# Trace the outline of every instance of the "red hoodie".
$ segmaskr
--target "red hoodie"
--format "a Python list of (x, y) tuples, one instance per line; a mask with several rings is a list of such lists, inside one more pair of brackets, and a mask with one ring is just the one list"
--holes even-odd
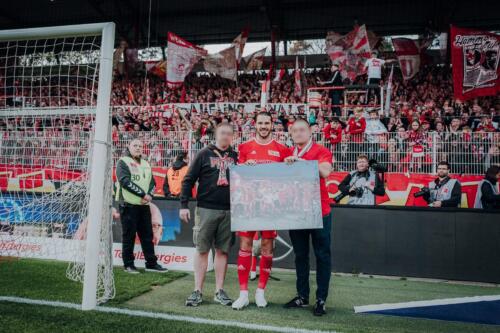
[(365, 132), (366, 126), (366, 121), (364, 117), (359, 118), (357, 121), (355, 117), (351, 117), (348, 122), (348, 132), (351, 136), (350, 141), (353, 142), (362, 142), (363, 140), (363, 133)]
[(324, 127), (323, 132), (325, 136), (325, 139), (329, 140), (331, 144), (335, 146), (337, 144), (341, 143), (342, 139), (342, 128), (343, 127), (339, 126), (335, 129), (331, 127), (330, 123), (329, 123)]

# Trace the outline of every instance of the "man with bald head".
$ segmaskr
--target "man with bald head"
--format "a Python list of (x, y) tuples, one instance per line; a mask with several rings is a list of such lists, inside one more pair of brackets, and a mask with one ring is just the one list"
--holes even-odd
[(132, 274), (140, 273), (134, 265), (134, 243), (136, 232), (139, 238), (146, 263), (146, 271), (157, 272), (163, 273), (168, 270), (157, 263), (157, 258), (154, 252), (152, 220), (150, 206), (152, 199), (152, 194), (155, 187), (155, 183), (149, 163), (142, 158), (143, 142), (138, 139), (134, 139), (129, 144), (124, 156), (121, 157), (116, 166), (116, 200), (119, 204), (119, 209), (122, 226), (122, 257), (125, 271)]

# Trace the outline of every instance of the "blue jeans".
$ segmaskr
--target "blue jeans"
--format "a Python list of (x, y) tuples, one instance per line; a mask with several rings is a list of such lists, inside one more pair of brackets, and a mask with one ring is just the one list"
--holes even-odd
[(309, 300), (310, 289), (309, 282), (309, 274), (310, 270), (309, 257), (309, 252), (310, 244), (309, 239), (311, 238), (314, 252), (316, 259), (316, 280), (317, 284), (316, 299), (326, 301), (328, 294), (331, 272), (331, 213), (323, 217), (323, 229), (290, 230), (289, 233), (295, 254), (295, 264), (297, 280), (296, 287), (298, 295), (304, 299)]

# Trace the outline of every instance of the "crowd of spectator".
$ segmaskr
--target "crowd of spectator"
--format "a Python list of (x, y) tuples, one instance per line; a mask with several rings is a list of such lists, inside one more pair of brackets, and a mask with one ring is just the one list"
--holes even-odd
[[(436, 65), (423, 68), (413, 79), (406, 82), (395, 75), (390, 106), (386, 115), (379, 114), (379, 108), (369, 108), (362, 105), (380, 103), (377, 93), (370, 102), (365, 100), (365, 94), (349, 94), (346, 99), (349, 106), (341, 118), (334, 117), (329, 106), (313, 108), (306, 115), (305, 108), (298, 108), (298, 112), (288, 113), (282, 108), (272, 112), (275, 134), (278, 140), (290, 144), (287, 132), (297, 117), (307, 117), (318, 140), (334, 151), (337, 170), (349, 170), (357, 154), (366, 153), (388, 165), (390, 172), (430, 172), (434, 161), (445, 159), (458, 166), (454, 171), (460, 173), (482, 173), (487, 166), (500, 163), (500, 96), (484, 97), (465, 102), (453, 99), (451, 71), (447, 66)], [(163, 79), (155, 76), (119, 77), (114, 78), (111, 101), (113, 106), (112, 129), (113, 142), (118, 149), (131, 137), (141, 137), (146, 142), (146, 152), (153, 165), (165, 165), (182, 151), (199, 149), (211, 140), (213, 129), (220, 122), (230, 122), (238, 134), (236, 144), (253, 136), (255, 111), (235, 109), (228, 112), (166, 112), (160, 116), (144, 106), (174, 103), (260, 103), (261, 81), (266, 79), (267, 73), (258, 71), (251, 74), (240, 74), (237, 83), (214, 75), (193, 73), (186, 78), (184, 89), (171, 90), (166, 87)], [(63, 128), (65, 132), (90, 131), (93, 120), (91, 116), (73, 116), (65, 115), (45, 119), (36, 116), (24, 117), (0, 117), (0, 128), (3, 138), (2, 148), (8, 147), (10, 142), (15, 145), (15, 140), (9, 140), (9, 132), (20, 129), (43, 133), (43, 137), (69, 135), (58, 133)], [(95, 103), (95, 87), (86, 86), (86, 80), (76, 86), (63, 82), (50, 88), (42, 88), (37, 96), (28, 96), (29, 86), (19, 90), (11, 102), (15, 105), (21, 103), (26, 107), (50, 107), (89, 106)], [(287, 72), (280, 81), (271, 84), (269, 103), (306, 103), (306, 94), (294, 95), (294, 76)], [(305, 81), (304, 87), (317, 87), (317, 82), (329, 79), (330, 72), (326, 69), (308, 69), (303, 77)], [(327, 106), (330, 102), (324, 92), (322, 103)], [(7, 98), (0, 99), (4, 104), (1, 108), (7, 108)], [(364, 78), (360, 77), (354, 84), (363, 83)], [(68, 157), (62, 156), (60, 160), (69, 161)], [(28, 144), (36, 147), (36, 140)], [(84, 154), (83, 150), (73, 155)]]

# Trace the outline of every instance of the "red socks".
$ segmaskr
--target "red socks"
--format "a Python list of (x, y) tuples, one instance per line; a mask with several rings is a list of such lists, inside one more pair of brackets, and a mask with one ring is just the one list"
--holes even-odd
[(251, 272), (256, 272), (257, 261), (257, 257), (256, 256), (252, 256), (251, 267)]
[[(240, 286), (240, 290), (245, 291), (243, 290), (248, 290), (248, 285), (249, 275), (251, 267), (252, 257), (252, 252), (250, 251), (240, 250), (238, 254), (237, 264), (238, 272), (238, 277)], [(261, 261), (261, 270), (262, 268), (262, 259)], [(262, 277), (262, 272), (261, 275)]]
[(265, 289), (271, 272), (273, 257), (272, 255), (261, 255), (260, 262), (260, 273), (258, 285), (258, 288), (263, 289)]

